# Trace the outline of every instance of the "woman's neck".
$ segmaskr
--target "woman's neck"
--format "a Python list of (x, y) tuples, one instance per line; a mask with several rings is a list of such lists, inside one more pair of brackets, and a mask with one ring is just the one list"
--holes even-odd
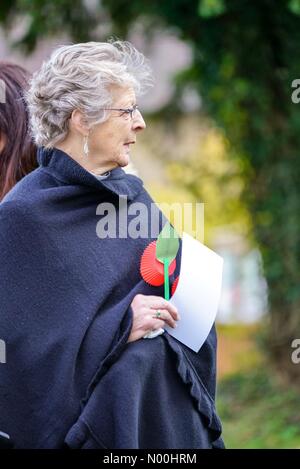
[(84, 156), (83, 151), (68, 144), (68, 142), (57, 143), (56, 147), (67, 154), (86, 170), (96, 175), (102, 175), (108, 172), (117, 167), (117, 164), (111, 163), (106, 162), (100, 163), (89, 156)]

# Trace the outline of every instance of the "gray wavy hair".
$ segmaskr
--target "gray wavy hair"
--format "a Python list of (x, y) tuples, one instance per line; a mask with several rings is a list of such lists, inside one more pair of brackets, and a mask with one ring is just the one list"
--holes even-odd
[(153, 75), (147, 59), (129, 41), (113, 41), (105, 43), (91, 42), (62, 46), (55, 50), (50, 57), (32, 77), (26, 99), (29, 109), (31, 130), (34, 141), (38, 146), (53, 147), (57, 143), (65, 138), (68, 132), (68, 121), (74, 109), (78, 109), (82, 111), (89, 126), (106, 121), (108, 115), (107, 111), (100, 109), (111, 107), (113, 103), (110, 87), (114, 85), (133, 87), (137, 96), (144, 94), (147, 89), (153, 85)]

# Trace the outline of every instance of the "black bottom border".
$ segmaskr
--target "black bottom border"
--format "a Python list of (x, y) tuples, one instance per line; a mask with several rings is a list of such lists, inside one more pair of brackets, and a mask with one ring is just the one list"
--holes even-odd
[(61, 463), (73, 464), (77, 467), (123, 467), (130, 467), (135, 468), (157, 466), (176, 466), (195, 467), (207, 463), (214, 464), (214, 462), (219, 460), (223, 463), (235, 462), (241, 460), (243, 464), (247, 463), (256, 462), (259, 457), (260, 462), (266, 461), (268, 464), (274, 455), (276, 458), (276, 462), (286, 464), (290, 456), (295, 456), (294, 451), (299, 452), (299, 450), (233, 450), (229, 449), (223, 450), (188, 450), (184, 449), (152, 450), (44, 450), (31, 450), (5, 449), (0, 451), (0, 460), (24, 465), (28, 464), (31, 467), (52, 467)]

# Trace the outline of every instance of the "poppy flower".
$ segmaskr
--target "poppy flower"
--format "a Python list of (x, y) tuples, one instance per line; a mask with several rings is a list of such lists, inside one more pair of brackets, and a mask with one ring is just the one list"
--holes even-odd
[[(145, 249), (141, 257), (140, 270), (141, 275), (145, 282), (153, 286), (160, 286), (164, 284), (164, 266), (161, 262), (156, 259), (156, 241), (152, 241)], [(172, 275), (174, 273), (176, 266), (176, 259), (174, 259), (169, 266), (169, 275)]]

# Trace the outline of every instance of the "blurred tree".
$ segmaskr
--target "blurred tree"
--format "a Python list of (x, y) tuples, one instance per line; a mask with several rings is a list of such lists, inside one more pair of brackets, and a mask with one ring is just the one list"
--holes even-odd
[(99, 24), (121, 37), (126, 37), (131, 26), (138, 20), (143, 22), (146, 32), (155, 34), (158, 26), (170, 26), (193, 48), (193, 66), (177, 77), (177, 92), (171, 108), (172, 116), (180, 113), (180, 95), (187, 86), (195, 88), (201, 95), (205, 110), (223, 127), (233, 150), (233, 154), (239, 158), (247, 184), (242, 196), (252, 216), (256, 238), (260, 246), (264, 262), (265, 275), (269, 286), (270, 328), (268, 345), (274, 359), (291, 377), (300, 378), (299, 368), (291, 363), (290, 356), (292, 339), (300, 333), (300, 291), (299, 282), (300, 260), (300, 165), (298, 154), (300, 146), (300, 109), (291, 101), (292, 83), (299, 73), (300, 16), (300, 0), (182, 0), (141, 2), (137, 0), (59, 0), (55, 2), (34, 0), (2, 0), (0, 8), (0, 21), (9, 29), (17, 15), (26, 14), (29, 18), (27, 30), (21, 43), (29, 49), (33, 49), (38, 38), (63, 31), (70, 34), (74, 40), (99, 39)]
[[(156, 171), (163, 180), (156, 179), (154, 173), (149, 181), (148, 189), (157, 202), (173, 203), (178, 202), (204, 202), (205, 222), (205, 243), (211, 246), (214, 242), (217, 228), (225, 229), (237, 233), (253, 242), (252, 227), (249, 214), (241, 198), (245, 182), (242, 177), (238, 158), (229, 157), (231, 151), (230, 142), (225, 138), (223, 130), (216, 127), (210, 119), (205, 118), (197, 113), (191, 113), (178, 118), (169, 126), (169, 119), (159, 119), (147, 118), (147, 132), (140, 135), (138, 150), (139, 158), (136, 162), (138, 166), (144, 150), (145, 158), (153, 163), (153, 154), (160, 167)], [(193, 219), (195, 227), (190, 232), (186, 224), (183, 229), (203, 242), (201, 229), (198, 234), (195, 229), (197, 220)], [(176, 219), (171, 219), (176, 228), (180, 231), (176, 223)]]

